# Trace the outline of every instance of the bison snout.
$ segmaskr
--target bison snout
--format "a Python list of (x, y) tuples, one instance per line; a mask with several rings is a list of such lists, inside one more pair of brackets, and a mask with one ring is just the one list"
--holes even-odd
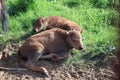
[(77, 49), (81, 50), (85, 47), (81, 47), (81, 46)]

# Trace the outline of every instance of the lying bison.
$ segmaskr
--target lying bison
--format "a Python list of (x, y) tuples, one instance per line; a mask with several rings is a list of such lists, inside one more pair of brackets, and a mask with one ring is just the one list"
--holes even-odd
[(75, 30), (71, 30), (67, 31), (62, 29), (56, 28), (54, 29), (52, 29), (44, 31), (40, 33), (34, 35), (27, 39), (23, 45), (19, 48), (19, 52), (18, 54), (23, 57), (28, 59), (25, 65), (28, 69), (30, 69), (34, 71), (38, 71), (44, 73), (48, 76), (49, 76), (48, 71), (43, 67), (39, 67), (34, 64), (39, 60), (37, 59), (43, 58), (41, 59), (47, 58), (51, 58), (51, 60), (56, 61), (58, 61), (62, 59), (67, 58), (67, 56), (63, 56), (61, 57), (57, 55), (63, 54), (67, 54), (67, 53), (70, 49), (75, 48), (79, 50), (81, 50), (83, 47), (81, 33), (80, 35), (79, 31)]
[(56, 28), (60, 28), (65, 30), (69, 30), (73, 29), (77, 30), (81, 33), (82, 33), (82, 29), (79, 25), (72, 21), (62, 17), (58, 16), (51, 16), (47, 17), (41, 17), (37, 19), (34, 26), (33, 31), (36, 32), (48, 29)]

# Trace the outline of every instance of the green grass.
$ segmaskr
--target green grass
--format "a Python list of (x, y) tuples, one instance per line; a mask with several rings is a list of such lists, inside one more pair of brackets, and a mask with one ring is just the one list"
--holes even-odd
[[(75, 52), (76, 54), (73, 58), (68, 60), (67, 63), (70, 64), (79, 64), (81, 59), (86, 59), (88, 62), (92, 59), (98, 55), (106, 55), (111, 53), (111, 48), (112, 50), (115, 46), (117, 37), (116, 27), (111, 25), (111, 19), (115, 16), (113, 15), (117, 15), (117, 12), (110, 6), (111, 0), (97, 0), (99, 1), (93, 0), (83, 0), (85, 1), (79, 0), (57, 0), (57, 2), (53, 2), (49, 0), (13, 0), (7, 0), (7, 5), (9, 16), (9, 39), (21, 39), (19, 38), (27, 34), (29, 34), (31, 35), (31, 33), (34, 22), (38, 17), (43, 16), (47, 16), (56, 15), (64, 17), (74, 21), (80, 25), (84, 30), (83, 35), (83, 41), (86, 47), (85, 49), (81, 51), (73, 50), (74, 54)], [(6, 40), (4, 36), (2, 37), (0, 37), (1, 39), (0, 44), (5, 44), (3, 43), (7, 41)]]

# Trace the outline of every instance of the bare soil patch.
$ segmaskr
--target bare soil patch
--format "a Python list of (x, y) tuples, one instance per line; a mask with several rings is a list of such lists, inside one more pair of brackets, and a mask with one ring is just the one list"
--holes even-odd
[[(114, 63), (111, 58), (107, 63), (103, 64), (101, 64), (98, 66), (91, 65), (87, 65), (81, 66), (81, 64), (84, 64), (84, 60), (83, 59), (83, 63), (75, 65), (73, 65), (69, 67), (68, 67), (65, 65), (65, 61), (55, 62), (50, 61), (52, 60), (38, 60), (40, 61), (36, 64), (39, 66), (42, 66), (46, 68), (49, 72), (51, 77), (48, 78), (43, 75), (43, 74), (37, 72), (29, 71), (31, 70), (21, 71), (8, 71), (0, 70), (0, 78), (1, 78), (0, 80), (115, 80), (116, 78), (115, 71), (114, 73), (113, 67), (113, 63)], [(1, 46), (0, 49), (0, 54), (4, 53), (3, 52), (3, 51), (9, 54), (11, 56), (9, 56), (5, 59), (4, 60), (0, 60), (0, 67), (18, 68), (21, 67), (19, 68), (24, 68), (24, 65), (25, 61), (17, 59), (15, 54), (16, 54), (18, 49), (20, 45), (20, 44), (15, 43), (11, 43), (7, 48)]]

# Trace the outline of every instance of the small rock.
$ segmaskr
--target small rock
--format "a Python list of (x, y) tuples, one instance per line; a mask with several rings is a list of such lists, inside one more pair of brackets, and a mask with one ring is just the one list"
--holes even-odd
[(19, 77), (15, 80), (21, 80), (21, 78)]
[(45, 80), (50, 80), (50, 78), (45, 78)]
[(66, 77), (62, 74), (60, 74), (60, 77), (63, 79)]
[(78, 78), (78, 73), (76, 72), (70, 72), (71, 76), (75, 78)]
[(70, 78), (71, 78), (71, 76), (67, 71), (65, 74), (65, 77)]
[(9, 52), (6, 48), (2, 53), (1, 58), (3, 60), (7, 59), (10, 55), (9, 56)]
[(0, 73), (1, 77), (4, 73), (2, 70)]

